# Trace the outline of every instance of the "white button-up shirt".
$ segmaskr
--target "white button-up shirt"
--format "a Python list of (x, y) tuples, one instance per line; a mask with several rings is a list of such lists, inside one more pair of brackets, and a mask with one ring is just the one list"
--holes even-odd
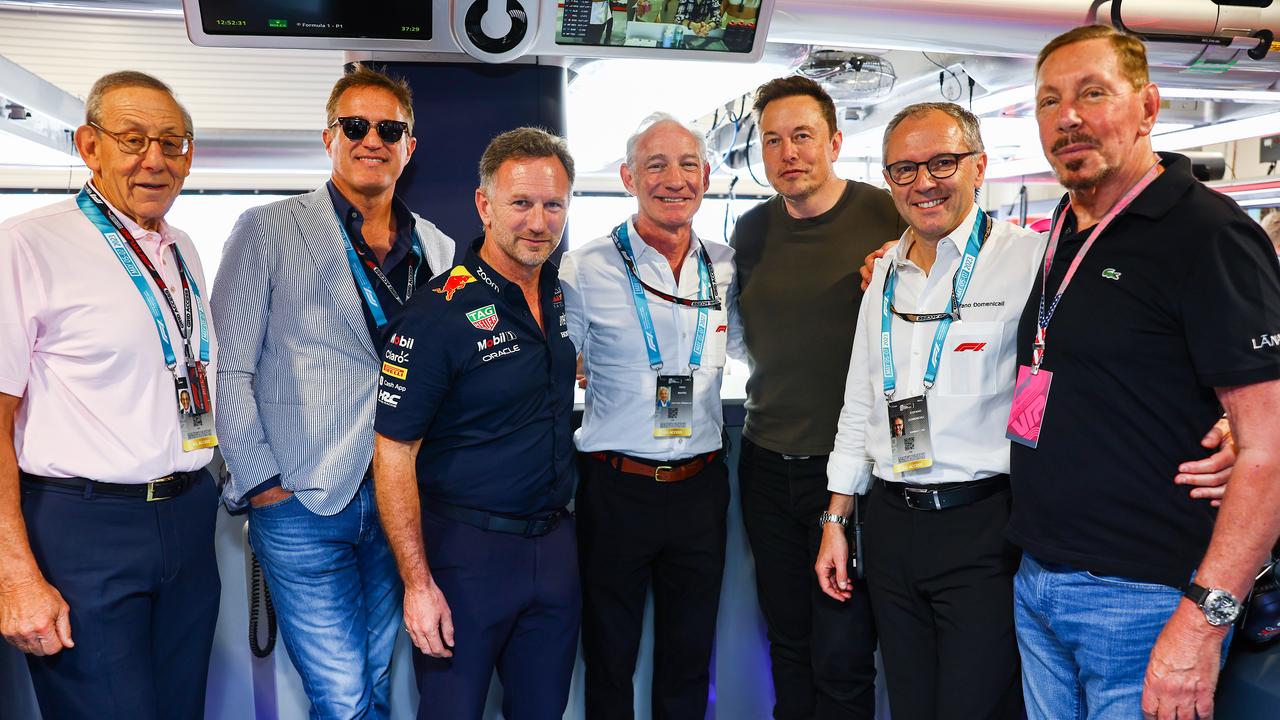
[[(16, 446), (19, 468), (31, 474), (54, 477), (82, 477), (111, 483), (141, 483), (176, 472), (198, 470), (211, 462), (212, 449), (183, 452), (174, 380), (167, 366), (153, 318), (138, 290), (98, 229), (84, 216), (73, 198), (15, 217), (0, 224), (0, 392), (24, 398), (16, 418)], [(176, 243), (194, 278), (207, 316), (207, 286), (197, 251), (186, 234), (164, 223), (158, 233), (143, 230), (124, 215), (116, 213), (175, 294), (180, 310), (183, 306), (177, 264), (169, 247)], [(148, 274), (144, 274), (161, 309), (182, 375), (184, 362), (180, 333), (170, 310)], [(193, 306), (193, 352), (199, 353), (198, 317)], [(206, 368), (212, 397), (216, 380), (216, 364)], [(208, 322), (212, 356), (217, 356), (212, 321)]]
[[(720, 310), (711, 309), (701, 365), (693, 373), (692, 437), (653, 437), (657, 375), (687, 375), (699, 310), (671, 303), (646, 293), (663, 363), (661, 371), (651, 369), (625, 265), (611, 238), (607, 235), (565, 255), (560, 266), (560, 281), (564, 292), (569, 335), (582, 356), (587, 380), (584, 422), (575, 435), (576, 446), (582, 452), (613, 451), (657, 461), (683, 459), (720, 449), (723, 420), (720, 391), (731, 324), (737, 324), (736, 310), (729, 307), (729, 290), (734, 275), (733, 250), (723, 243), (704, 242), (714, 269), (718, 295), (724, 304)], [(681, 298), (698, 298), (700, 242), (694, 237), (677, 280), (665, 256), (645, 243), (628, 219), (628, 235), (639, 275), (645, 284)], [(740, 342), (740, 332), (734, 331), (734, 342)]]
[[(828, 488), (842, 494), (864, 494), (872, 479), (867, 460), (873, 460), (875, 476), (915, 484), (931, 484), (970, 481), (1009, 472), (1009, 443), (1005, 435), (1016, 376), (1016, 337), (1019, 318), (1037, 274), (1046, 243), (1044, 236), (1003, 221), (993, 221), (992, 231), (983, 246), (960, 310), (961, 321), (953, 322), (947, 334), (935, 384), (926, 394), (933, 459), (932, 467), (893, 475), (887, 400), (884, 395), (881, 347), (881, 300), (890, 262), (898, 275), (892, 304), (899, 312), (943, 313), (951, 297), (952, 281), (977, 217), (976, 205), (957, 229), (938, 243), (936, 260), (928, 275), (907, 257), (911, 235), (907, 230), (899, 244), (878, 262), (860, 311), (835, 446), (828, 462)], [(938, 323), (911, 323), (893, 315), (891, 329), (897, 385), (893, 400), (907, 399), (925, 393), (923, 379)]]

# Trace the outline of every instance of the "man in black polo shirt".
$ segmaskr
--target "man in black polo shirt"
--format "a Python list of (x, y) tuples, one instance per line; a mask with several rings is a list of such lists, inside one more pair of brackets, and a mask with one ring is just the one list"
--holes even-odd
[[(1186, 157), (1152, 151), (1150, 135), (1159, 107), (1159, 91), (1149, 81), (1142, 43), (1104, 26), (1073, 29), (1049, 43), (1036, 61), (1036, 114), (1046, 155), (1069, 194), (1056, 214), (1047, 254), (1048, 277), (1035, 283), (1017, 332), (1019, 373), (1009, 425), (1014, 502), (1009, 537), (1026, 551), (1015, 583), (1017, 626), (1029, 718), (1209, 717), (1226, 632), (1250, 583), (1280, 531), (1280, 495), (1273, 484), (1280, 471), (1280, 428), (1272, 416), (1280, 400), (1280, 275), (1263, 231), (1232, 202), (1194, 181)], [(1182, 459), (1196, 456), (1203, 429), (1225, 410), (1234, 429), (1239, 454), (1219, 512), (1167, 482)]]
[(564, 710), (575, 656), (581, 603), (573, 523), (565, 510), (573, 485), (571, 421), (576, 352), (565, 328), (564, 303), (554, 264), (543, 265), (561, 239), (573, 176), (573, 163), (563, 140), (539, 130), (524, 127), (495, 137), (481, 159), (476, 202), (485, 230), (461, 264), (430, 282), (430, 291), (416, 295), (385, 348), (375, 425), (375, 488), (383, 524), (404, 582), (404, 620), (419, 653), (414, 655), (422, 718), (480, 719), (495, 666), (504, 682), (506, 717), (560, 718)]

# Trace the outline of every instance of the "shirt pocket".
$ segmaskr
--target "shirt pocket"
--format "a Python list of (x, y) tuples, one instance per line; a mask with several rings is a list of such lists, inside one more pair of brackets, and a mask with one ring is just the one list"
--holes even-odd
[(1012, 382), (1012, 377), (1002, 377), (1000, 363), (1004, 334), (1006, 330), (1005, 323), (995, 321), (985, 322), (969, 322), (961, 321), (952, 324), (945, 341), (940, 366), (938, 382), (938, 393), (943, 396), (988, 396), (998, 393), (1002, 384), (1006, 385)]
[(701, 366), (709, 368), (722, 368), (726, 364), (728, 331), (728, 311), (723, 310), (710, 310), (706, 332), (706, 337)]

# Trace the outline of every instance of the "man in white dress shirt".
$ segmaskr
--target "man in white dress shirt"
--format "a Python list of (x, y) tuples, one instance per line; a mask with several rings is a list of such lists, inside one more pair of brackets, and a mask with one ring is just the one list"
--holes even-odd
[(633, 718), (632, 680), (642, 627), (646, 592), (652, 583), (655, 601), (655, 637), (652, 718), (703, 718), (707, 704), (710, 662), (725, 554), (728, 485), (723, 450), (720, 390), (730, 325), (727, 297), (733, 274), (732, 249), (721, 243), (703, 242), (691, 228), (709, 180), (704, 140), (668, 114), (654, 114), (629, 140), (620, 179), (638, 201), (638, 212), (604, 236), (565, 256), (560, 269), (569, 335), (581, 353), (588, 380), (584, 421), (575, 437), (581, 477), (576, 503), (583, 589), (583, 647), (586, 670), (586, 713), (591, 718)]

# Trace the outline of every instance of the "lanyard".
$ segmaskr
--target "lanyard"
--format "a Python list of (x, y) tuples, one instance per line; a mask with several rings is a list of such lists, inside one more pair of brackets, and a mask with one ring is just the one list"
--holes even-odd
[(355, 280), (378, 329), (386, 326), (388, 322), (381, 304), (364, 268), (372, 270), (383, 286), (402, 307), (412, 296), (416, 286), (416, 274), (422, 260), (416, 227), (413, 232), (411, 249), (412, 254), (405, 294), (403, 300), (379, 266), (374, 262), (366, 258), (356, 250), (340, 217), (339, 227), (345, 242), (347, 259)]
[[(926, 391), (933, 386), (938, 372), (944, 344), (951, 324), (970, 283), (980, 250), (990, 230), (991, 222), (986, 213), (979, 209), (962, 258), (952, 279), (952, 292), (946, 311), (939, 319), (924, 376), (924, 387)], [(892, 350), (892, 315), (890, 308), (897, 279), (893, 264), (891, 262), (885, 282), (882, 301), (881, 347), (882, 355), (883, 390), (886, 398), (891, 398), (896, 390), (896, 375)]]
[(1047, 281), (1062, 230), (1063, 220), (1071, 208), (1069, 200), (1054, 219), (1044, 262), (1036, 332), (1033, 348), (1031, 372), (1037, 374), (1044, 358), (1048, 325), (1062, 297), (1084, 258), (1102, 232), (1143, 190), (1153, 182), (1160, 172), (1160, 165), (1157, 161), (1147, 172), (1112, 208), (1095, 226), (1083, 246), (1078, 250), (1046, 311)]
[(715, 286), (714, 269), (704, 245), (699, 240), (700, 250), (698, 254), (699, 292), (697, 301), (676, 297), (653, 289), (640, 280), (633, 258), (626, 221), (613, 230), (611, 235), (617, 249), (622, 257), (627, 270), (635, 308), (644, 335), (650, 366), (655, 371), (663, 369), (663, 362), (645, 291), (653, 292), (661, 298), (677, 304), (698, 308), (698, 319), (689, 364), (691, 373), (700, 366), (706, 338), (710, 306), (720, 307)]
[(150, 311), (159, 336), (167, 367), (173, 372), (177, 361), (160, 306), (134, 259), (142, 264), (165, 299), (179, 329), (188, 363), (192, 360), (190, 338), (193, 327), (192, 306), (192, 293), (195, 297), (194, 308), (199, 320), (200, 346), (200, 362), (208, 364), (210, 360), (208, 322), (200, 298), (199, 290), (175, 243), (172, 248), (178, 265), (184, 300), (184, 312), (179, 312), (175, 299), (156, 269), (123, 224), (110, 210), (94, 189), (86, 184), (76, 198), (80, 209), (102, 234), (131, 279)]

